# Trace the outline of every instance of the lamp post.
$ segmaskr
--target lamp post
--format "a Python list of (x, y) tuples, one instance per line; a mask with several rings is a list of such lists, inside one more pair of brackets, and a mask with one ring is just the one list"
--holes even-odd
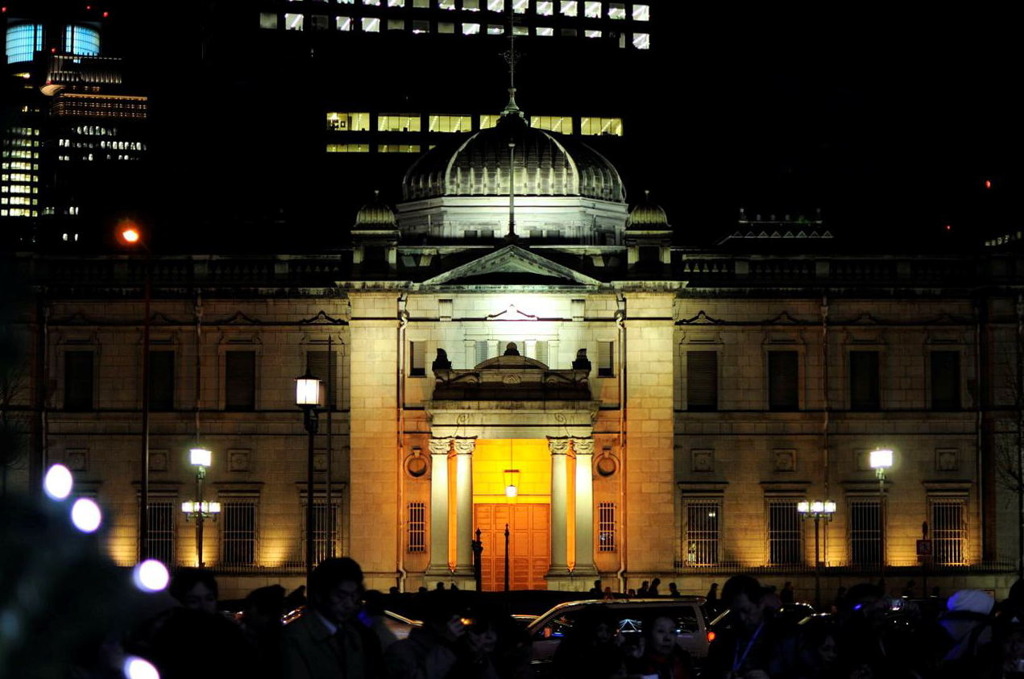
[(203, 498), (203, 492), (202, 487), (206, 474), (207, 467), (211, 466), (212, 454), (210, 450), (203, 448), (198, 447), (190, 449), (190, 463), (196, 467), (196, 492), (194, 501), (182, 503), (182, 510), (185, 514), (187, 520), (194, 517), (196, 525), (196, 534), (197, 566), (201, 568), (205, 567), (203, 556), (203, 535), (204, 523), (206, 519), (215, 519), (221, 509), (219, 502), (206, 502)]
[(804, 519), (813, 519), (814, 523), (815, 557), (815, 605), (820, 608), (821, 604), (821, 570), (820, 547), (820, 520), (831, 521), (836, 511), (836, 503), (830, 500), (822, 501), (804, 501), (798, 502), (797, 510)]
[(878, 448), (870, 452), (869, 461), (870, 467), (875, 469), (879, 484), (879, 513), (880, 535), (880, 578), (884, 578), (885, 558), (885, 537), (886, 529), (885, 493), (884, 484), (886, 470), (893, 466), (893, 450), (884, 448)]
[(141, 445), (140, 466), (139, 560), (143, 561), (149, 557), (149, 535), (148, 496), (149, 486), (150, 390), (150, 319), (152, 278), (151, 271), (150, 251), (143, 238), (141, 231), (134, 221), (124, 218), (117, 225), (117, 239), (124, 245), (134, 248), (141, 248), (144, 254), (144, 308), (141, 376), (142, 388)]
[(321, 392), (321, 381), (313, 376), (308, 369), (304, 375), (295, 379), (296, 390), (295, 395), (296, 405), (304, 411), (304, 426), (308, 435), (306, 528), (305, 532), (306, 542), (306, 573), (308, 579), (314, 567), (314, 460), (314, 446), (315, 436), (318, 430), (318, 407), (322, 405)]

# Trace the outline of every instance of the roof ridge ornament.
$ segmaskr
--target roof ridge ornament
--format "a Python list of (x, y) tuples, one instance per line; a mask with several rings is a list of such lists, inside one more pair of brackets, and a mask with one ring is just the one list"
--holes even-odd
[(514, 12), (510, 2), (508, 12), (508, 23), (509, 49), (505, 52), (502, 55), (508, 66), (509, 72), (509, 86), (507, 90), (509, 94), (509, 100), (505, 107), (501, 113), (501, 117), (514, 116), (522, 119), (526, 118), (524, 112), (520, 109), (515, 100), (515, 68), (519, 56), (515, 50)]

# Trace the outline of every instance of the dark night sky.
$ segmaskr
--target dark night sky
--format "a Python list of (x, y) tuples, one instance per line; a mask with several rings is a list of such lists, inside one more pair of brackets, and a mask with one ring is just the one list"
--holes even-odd
[[(663, 0), (654, 6), (658, 30), (649, 68), (638, 74), (630, 62), (607, 74), (607, 94), (647, 123), (627, 128), (629, 148), (615, 155), (634, 203), (646, 188), (668, 209), (671, 221), (689, 242), (705, 242), (733, 227), (739, 206), (754, 214), (812, 214), (819, 207), (835, 234), (884, 249), (893, 239), (910, 248), (950, 242), (944, 226), (953, 226), (953, 237), (976, 239), (977, 234), (1020, 225), (1014, 210), (1021, 190), (1022, 112), (1015, 89), (1020, 79), (1009, 17), (902, 12), (858, 6), (849, 13), (793, 10), (752, 13), (740, 7), (699, 7), (674, 0)], [(304, 142), (301, 132), (281, 135), (264, 147), (270, 129), (299, 108), (289, 105), (323, 88), (342, 87), (353, 71), (325, 83), (323, 73), (297, 74), (295, 69), (258, 66), (258, 60), (239, 57), (229, 78), (201, 67), (197, 59), (167, 59), (176, 41), (160, 30), (146, 31), (153, 39), (127, 41), (122, 47), (133, 54), (153, 84), (153, 109), (160, 137), (154, 145), (160, 169), (153, 183), (165, 206), (205, 181), (210, 197), (226, 189), (226, 172), (247, 186), (233, 201), (282, 194), (279, 202), (296, 204), (344, 185), (344, 178), (318, 176), (312, 179), (298, 168), (294, 145)], [(524, 108), (560, 91), (573, 69), (529, 68), (529, 57), (541, 62), (538, 49), (523, 41), (527, 62), (521, 82)], [(121, 27), (165, 21), (163, 11), (131, 3), (122, 10)], [(496, 87), (475, 74), (466, 79), (468, 88), (490, 100)], [(412, 68), (417, 55), (395, 54), (386, 68)], [(234, 127), (245, 132), (231, 145), (221, 133)], [(279, 159), (276, 171), (258, 167), (270, 157)], [(425, 68), (419, 85), (438, 87)], [(194, 38), (199, 28), (184, 22), (180, 28)], [(266, 97), (268, 82), (280, 87), (278, 96)], [(331, 218), (347, 227), (352, 218), (347, 214)], [(311, 118), (308, 127), (319, 130), (320, 118)], [(197, 158), (208, 172), (194, 173)]]

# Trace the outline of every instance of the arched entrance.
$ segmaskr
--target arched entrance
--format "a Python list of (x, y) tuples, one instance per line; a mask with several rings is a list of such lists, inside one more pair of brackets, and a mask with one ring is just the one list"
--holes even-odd
[[(504, 589), (505, 529), (508, 525), (509, 584), (511, 589), (547, 589), (546, 575), (550, 565), (550, 536), (551, 466), (548, 442), (542, 439), (489, 439), (477, 441), (473, 455), (473, 485), (474, 531), (479, 529), (484, 549), (482, 556), (482, 586), (485, 591), (498, 591)], [(505, 489), (510, 485), (516, 486), (516, 495), (510, 498)]]

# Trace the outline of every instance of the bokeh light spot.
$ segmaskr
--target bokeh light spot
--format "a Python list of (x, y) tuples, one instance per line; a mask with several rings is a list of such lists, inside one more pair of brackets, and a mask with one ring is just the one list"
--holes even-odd
[(80, 498), (74, 504), (71, 511), (71, 518), (73, 523), (78, 530), (87, 533), (91, 533), (97, 530), (101, 523), (102, 517), (102, 513), (95, 501), (87, 498)]
[(73, 484), (73, 479), (70, 471), (64, 465), (56, 464), (50, 467), (44, 479), (44, 491), (52, 500), (62, 500), (68, 497), (71, 491)]
[(151, 592), (156, 592), (161, 591), (166, 588), (169, 580), (169, 573), (165, 565), (159, 561), (154, 559), (150, 559), (135, 565), (133, 572), (133, 580), (136, 587), (142, 591)]
[(123, 668), (123, 673), (127, 679), (159, 679), (160, 677), (158, 670), (151, 663), (144, 659), (134, 656), (128, 656), (125, 660)]

